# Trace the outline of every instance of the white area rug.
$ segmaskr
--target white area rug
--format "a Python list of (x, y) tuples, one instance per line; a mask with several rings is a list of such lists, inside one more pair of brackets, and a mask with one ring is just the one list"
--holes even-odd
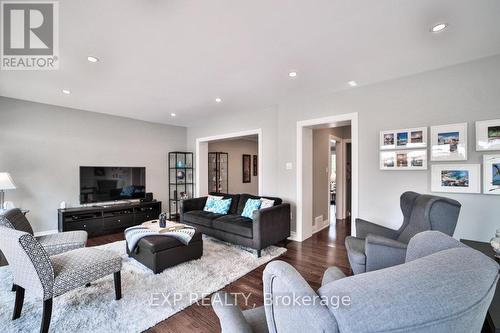
[[(157, 275), (133, 259), (127, 257), (124, 240), (98, 247), (119, 253), (123, 257), (122, 280), (122, 299), (117, 302), (114, 298), (113, 276), (111, 275), (93, 283), (91, 287), (77, 289), (54, 299), (52, 318), (50, 332), (142, 332), (197, 301), (187, 295), (198, 293), (199, 299), (222, 288), (260, 266), (285, 253), (287, 249), (272, 246), (262, 251), (262, 258), (239, 247), (218, 241), (204, 235), (204, 253), (201, 259), (184, 263), (168, 269)], [(0, 267), (0, 332), (39, 332), (41, 320), (42, 301), (26, 294), (21, 317), (15, 321), (11, 320), (15, 297), (15, 293), (10, 291), (12, 280), (8, 267)], [(183, 293), (182, 300), (174, 303), (172, 295), (167, 303), (159, 293), (165, 295), (173, 293)], [(152, 302), (158, 303), (162, 301), (163, 306), (153, 306)]]

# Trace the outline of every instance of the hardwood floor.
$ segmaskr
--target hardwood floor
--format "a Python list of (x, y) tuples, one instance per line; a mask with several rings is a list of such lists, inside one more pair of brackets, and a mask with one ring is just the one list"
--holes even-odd
[[(319, 288), (323, 273), (329, 266), (337, 266), (347, 274), (351, 273), (344, 244), (345, 237), (350, 234), (351, 226), (350, 222), (345, 220), (337, 220), (335, 227), (331, 226), (315, 234), (304, 242), (290, 242), (287, 247), (288, 251), (276, 260), (284, 260), (294, 266), (308, 282), (314, 290)], [(220, 332), (219, 320), (210, 306), (204, 306), (195, 304), (182, 311), (146, 331), (148, 333), (211, 332)], [(265, 264), (242, 277), (224, 288), (225, 291), (232, 293), (239, 292), (250, 295), (248, 305), (244, 306), (239, 304), (242, 309), (263, 305), (263, 291), (262, 276)], [(88, 239), (88, 246), (95, 246), (123, 239), (122, 233)]]

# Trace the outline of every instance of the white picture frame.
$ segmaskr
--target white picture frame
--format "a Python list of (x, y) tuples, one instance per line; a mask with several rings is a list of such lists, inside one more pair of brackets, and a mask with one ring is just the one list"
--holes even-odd
[(406, 170), (428, 170), (428, 160), (427, 149), (421, 149), (419, 150), (402, 150), (380, 151), (380, 170), (393, 170), (397, 171)]
[(458, 124), (453, 124), (434, 126), (431, 127), (431, 161), (467, 161), (467, 152), (468, 148), (467, 141), (468, 140), (467, 135), (468, 123), (456, 123)]
[(483, 193), (490, 195), (500, 195), (500, 154), (496, 155), (483, 155)]
[(416, 128), (412, 128), (393, 130), (388, 130), (380, 131), (379, 142), (380, 150), (403, 149), (408, 149), (427, 148), (428, 136), (427, 127), (420, 127)]
[(475, 125), (476, 133), (476, 151), (491, 151), (500, 150), (500, 119), (494, 119), (496, 120), (476, 121)]
[(437, 164), (431, 166), (431, 191), (434, 192), (457, 193), (481, 193), (481, 184), (480, 180), (481, 176), (481, 168), (480, 164)]

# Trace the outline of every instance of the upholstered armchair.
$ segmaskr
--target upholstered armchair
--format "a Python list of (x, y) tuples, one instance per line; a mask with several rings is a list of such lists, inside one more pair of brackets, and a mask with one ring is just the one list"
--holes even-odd
[(14, 310), (12, 319), (14, 320), (20, 317), (23, 305), (25, 290), (43, 299), (43, 310), (41, 328), (41, 333), (48, 332), (51, 318), (53, 298), (94, 281), (110, 274), (114, 274), (115, 294), (117, 300), (121, 299), (121, 279), (120, 272), (122, 264), (121, 256), (112, 252), (91, 248), (82, 248), (69, 251), (58, 255), (50, 256), (42, 245), (29, 233), (0, 226), (0, 247), (9, 262), (16, 291)]
[(405, 264), (347, 277), (337, 268), (331, 268), (326, 271), (320, 288), (315, 292), (293, 267), (283, 261), (274, 261), (268, 264), (263, 273), (265, 306), (241, 312), (230, 295), (220, 291), (212, 296), (212, 305), (220, 320), (223, 333), (237, 332), (250, 333), (286, 333), (290, 332), (329, 333), (401, 332), (410, 333), (461, 333), (480, 332), (489, 306), (492, 300), (499, 275), (497, 264), (486, 256), (437, 231), (427, 231), (414, 236), (408, 245), (407, 257)]
[[(49, 256), (62, 253), (74, 249), (85, 247), (87, 240), (87, 231), (70, 231), (68, 232), (64, 232), (40, 236), (36, 236), (37, 241), (42, 245)], [(34, 235), (33, 229), (24, 214), (17, 208), (7, 210), (0, 213), (0, 226), (4, 226)]]
[(404, 192), (400, 198), (400, 205), (404, 220), (401, 226), (397, 231), (360, 219), (356, 219), (356, 237), (347, 237), (345, 243), (349, 260), (354, 274), (363, 273), (404, 263), (408, 241), (417, 233), (428, 230), (438, 230), (452, 237), (456, 226), (461, 206), (457, 201), (447, 198), (429, 195), (423, 195), (413, 192)]

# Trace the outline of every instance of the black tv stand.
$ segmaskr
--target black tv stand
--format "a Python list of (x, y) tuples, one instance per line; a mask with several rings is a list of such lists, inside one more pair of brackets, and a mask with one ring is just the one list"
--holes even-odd
[(91, 206), (74, 208), (58, 209), (58, 230), (61, 232), (66, 231), (83, 230), (87, 231), (90, 237), (121, 231), (128, 227), (140, 224), (150, 220), (157, 219), (161, 211), (161, 201), (152, 201), (150, 202), (135, 202), (102, 206)]

